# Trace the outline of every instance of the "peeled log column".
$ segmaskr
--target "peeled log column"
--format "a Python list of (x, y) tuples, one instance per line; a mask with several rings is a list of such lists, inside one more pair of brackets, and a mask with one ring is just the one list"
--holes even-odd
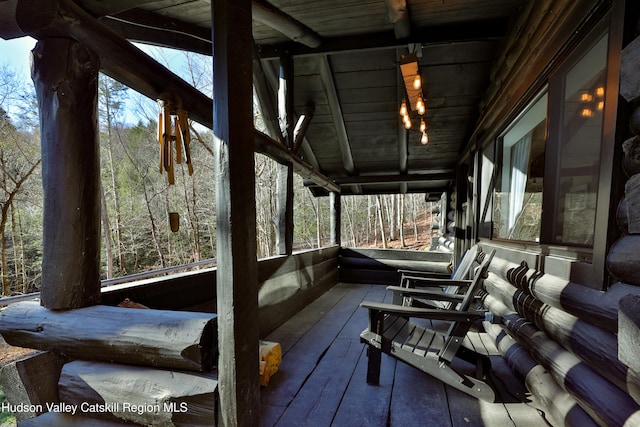
[(61, 353), (71, 358), (170, 368), (183, 370), (206, 371), (211, 370), (217, 359), (217, 332), (216, 315), (207, 313), (182, 312), (162, 310), (143, 310), (99, 305), (67, 311), (55, 311), (46, 309), (34, 302), (24, 302), (11, 305), (0, 313), (0, 332), (8, 344), (12, 345)]
[(99, 62), (95, 54), (76, 42), (66, 39), (46, 39), (38, 42), (33, 52), (32, 77), (37, 93), (40, 116), (42, 163), (42, 176), (44, 195), (43, 249), (41, 303), (49, 309), (69, 309), (97, 304), (100, 300), (99, 268), (100, 264), (100, 201), (99, 194), (100, 174), (97, 120), (97, 91)]

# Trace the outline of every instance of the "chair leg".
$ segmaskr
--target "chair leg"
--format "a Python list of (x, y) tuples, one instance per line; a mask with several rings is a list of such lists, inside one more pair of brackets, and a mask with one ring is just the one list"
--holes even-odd
[(381, 366), (381, 351), (373, 346), (369, 345), (367, 348), (368, 363), (367, 374), (367, 383), (371, 385), (379, 385), (380, 372)]

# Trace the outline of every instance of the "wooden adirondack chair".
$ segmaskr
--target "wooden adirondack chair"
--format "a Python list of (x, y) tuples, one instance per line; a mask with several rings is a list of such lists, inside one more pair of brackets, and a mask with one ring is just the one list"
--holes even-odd
[[(465, 291), (472, 281), (469, 277), (474, 265), (479, 265), (486, 254), (479, 250), (478, 245), (474, 245), (462, 257), (450, 279), (439, 279), (427, 277), (419, 272), (405, 270), (401, 270), (401, 279), (400, 286), (390, 286), (386, 288), (394, 293), (393, 303), (416, 307), (430, 308), (451, 309), (461, 302)], [(415, 289), (415, 292), (401, 292), (407, 289)], [(450, 299), (446, 299), (447, 294), (453, 297)], [(429, 288), (430, 290), (421, 288)]]
[[(473, 323), (485, 319), (485, 311), (476, 311), (471, 309), (472, 303), (479, 290), (495, 251), (492, 251), (482, 262), (457, 309), (453, 310), (417, 308), (393, 304), (378, 303), (364, 301), (360, 306), (369, 309), (369, 327), (360, 334), (361, 341), (368, 345), (368, 362), (367, 383), (374, 385), (379, 384), (381, 353), (383, 352), (420, 370), (429, 374), (447, 384), (477, 398), (491, 402), (495, 400), (495, 392), (486, 379), (491, 366), (488, 357), (462, 346), (463, 340)], [(419, 318), (451, 322), (447, 332), (443, 333), (418, 325), (409, 319)], [(477, 367), (473, 376), (454, 369), (450, 363), (457, 357), (473, 364)]]

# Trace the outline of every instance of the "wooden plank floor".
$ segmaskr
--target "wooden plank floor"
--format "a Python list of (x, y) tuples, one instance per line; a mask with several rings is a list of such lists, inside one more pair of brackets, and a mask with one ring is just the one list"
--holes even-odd
[(279, 371), (271, 379), (269, 386), (261, 390), (261, 426), (403, 426), (456, 427), (460, 426), (533, 427), (550, 425), (527, 393), (520, 380), (516, 379), (487, 334), (470, 333), (466, 344), (491, 356), (493, 368), (503, 387), (500, 403), (485, 403), (449, 387), (419, 371), (383, 354), (380, 386), (366, 385), (366, 348), (359, 340), (359, 334), (367, 325), (367, 311), (358, 307), (362, 300), (383, 301), (390, 299), (383, 285), (354, 285), (340, 283), (308, 306), (265, 339), (282, 343), (283, 361)]

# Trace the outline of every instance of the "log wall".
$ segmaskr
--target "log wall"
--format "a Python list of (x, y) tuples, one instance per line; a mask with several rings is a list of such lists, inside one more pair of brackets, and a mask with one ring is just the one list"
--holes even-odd
[[(634, 325), (632, 321), (621, 321), (630, 317), (623, 314), (619, 315), (619, 303), (631, 295), (640, 298), (640, 287), (619, 283), (605, 291), (598, 291), (572, 279), (572, 271), (580, 270), (579, 262), (560, 259), (552, 256), (518, 251), (489, 243), (482, 243), (482, 250), (496, 249), (497, 253), (492, 262), (488, 278), (484, 281), (485, 291), (483, 302), (485, 307), (501, 318), (502, 326), (513, 341), (510, 346), (517, 344), (520, 353), (524, 352), (531, 361), (521, 366), (523, 355), (514, 360), (512, 351), (503, 345), (505, 357), (515, 371), (526, 377), (534, 374), (537, 364), (551, 375), (544, 378), (546, 385), (529, 381), (530, 392), (540, 396), (547, 412), (560, 415), (568, 410), (557, 407), (557, 400), (547, 398), (561, 390), (566, 405), (576, 405), (580, 408), (578, 420), (588, 416), (595, 424), (606, 426), (635, 425), (640, 422), (640, 376), (630, 366), (630, 362), (618, 354), (624, 333), (618, 330), (618, 324)], [(504, 336), (494, 330), (493, 334), (499, 348)], [(576, 425), (565, 418), (560, 425)], [(626, 331), (627, 336), (633, 336), (632, 332)]]
[(400, 279), (399, 269), (403, 269), (432, 272), (443, 277), (451, 277), (452, 255), (447, 252), (412, 251), (388, 249), (365, 249), (341, 248), (339, 254), (339, 278), (340, 282), (381, 284), (386, 285), (399, 283)]
[[(260, 335), (265, 336), (311, 301), (336, 284), (338, 280), (338, 246), (301, 252), (288, 256), (277, 256), (260, 260), (258, 266)], [(102, 302), (108, 305), (115, 305), (127, 298), (155, 309), (216, 312), (216, 267), (203, 270), (174, 274), (158, 278), (148, 279), (115, 286), (103, 289)]]

